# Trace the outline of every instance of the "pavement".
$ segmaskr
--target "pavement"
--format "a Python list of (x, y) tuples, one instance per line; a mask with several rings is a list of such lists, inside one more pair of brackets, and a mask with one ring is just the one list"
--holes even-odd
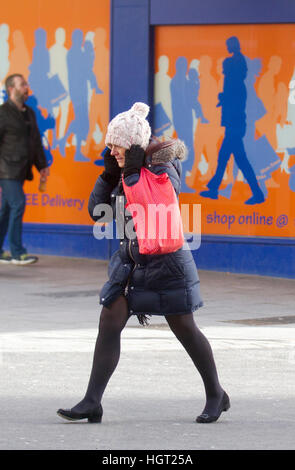
[(107, 277), (107, 262), (101, 260), (40, 256), (39, 263), (29, 266), (0, 265), (0, 305), (1, 319), (0, 340), (1, 402), (0, 425), (0, 450), (7, 450), (267, 450), (295, 450), (295, 333), (295, 280), (202, 271), (199, 272), (205, 306), (195, 313), (196, 322), (209, 340), (213, 350), (221, 382), (231, 398), (231, 407), (215, 424), (195, 424), (195, 417), (202, 411), (205, 399), (202, 382), (194, 366), (161, 317), (153, 317), (149, 327), (140, 327), (135, 316), (131, 318), (122, 334), (121, 359), (103, 397), (104, 416), (101, 424), (90, 424), (86, 421), (68, 422), (57, 416), (56, 409), (73, 407), (83, 396), (88, 382), (100, 311), (97, 294)]

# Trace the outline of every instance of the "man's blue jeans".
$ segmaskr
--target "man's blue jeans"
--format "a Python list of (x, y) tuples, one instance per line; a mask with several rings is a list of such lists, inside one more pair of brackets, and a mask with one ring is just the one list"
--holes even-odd
[(25, 209), (26, 201), (25, 195), (23, 189), (23, 181), (0, 179), (1, 196), (0, 203), (0, 254), (3, 250), (2, 248), (6, 234), (8, 234), (8, 239), (12, 258), (17, 258), (22, 254), (26, 253), (26, 249), (22, 246), (22, 221)]

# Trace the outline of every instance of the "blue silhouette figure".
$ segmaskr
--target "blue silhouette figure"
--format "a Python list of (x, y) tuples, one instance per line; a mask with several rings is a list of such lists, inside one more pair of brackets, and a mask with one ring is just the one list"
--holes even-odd
[[(276, 170), (280, 165), (281, 161), (267, 139), (265, 135), (255, 139), (255, 130), (256, 122), (264, 116), (267, 112), (262, 101), (257, 95), (255, 88), (255, 82), (261, 70), (262, 64), (259, 58), (252, 59), (245, 57), (248, 71), (245, 82), (247, 93), (246, 110), (246, 131), (243, 140), (247, 157), (254, 171), (265, 198), (268, 192), (265, 183), (271, 176), (272, 172)], [(225, 189), (220, 191), (220, 194), (226, 197), (230, 197), (231, 193), (232, 185), (228, 185)], [(233, 176), (234, 182), (238, 173), (238, 166), (234, 161)]]
[(223, 88), (223, 92), (218, 94), (219, 100), (217, 107), (221, 106), (222, 113), (221, 118), (221, 125), (226, 128), (224, 138), (219, 152), (216, 173), (207, 185), (208, 190), (200, 192), (200, 196), (218, 200), (218, 190), (222, 180), (229, 159), (232, 153), (236, 163), (242, 172), (252, 191), (253, 196), (244, 202), (247, 204), (256, 204), (264, 202), (264, 196), (259, 186), (253, 169), (247, 158), (243, 141), (246, 131), (246, 110), (247, 92), (245, 82), (247, 75), (247, 65), (246, 60), (240, 50), (240, 44), (238, 38), (234, 37), (230, 37), (226, 42), (228, 52), (233, 55), (225, 59), (223, 63), (224, 84)]
[(55, 106), (68, 95), (57, 75), (50, 77), (50, 63), (49, 52), (46, 46), (47, 38), (47, 32), (42, 28), (38, 28), (35, 32), (35, 46), (33, 50), (33, 57), (32, 62), (29, 68), (30, 72), (28, 79), (29, 84), (32, 91), (38, 101), (38, 105), (47, 110), (49, 114), (52, 114), (53, 106)]
[(63, 138), (59, 140), (59, 149), (62, 156), (65, 156), (65, 146), (68, 138), (73, 134), (76, 136), (76, 151), (74, 159), (76, 161), (89, 161), (89, 158), (85, 157), (81, 152), (82, 141), (86, 139), (89, 129), (88, 104), (88, 90), (84, 64), (84, 52), (82, 48), (83, 40), (83, 32), (77, 28), (72, 34), (72, 46), (68, 52), (67, 57), (67, 61), (69, 85), (69, 91), (74, 111), (74, 118), (70, 124)]
[(48, 95), (48, 90), (46, 85), (48, 81), (48, 76), (50, 67), (49, 58), (49, 53), (46, 46), (47, 36), (46, 32), (43, 28), (38, 28), (35, 32), (34, 36), (35, 38), (35, 45), (33, 49), (33, 57), (32, 62), (29, 68), (30, 72), (28, 79), (30, 87), (34, 94), (37, 98), (40, 106), (48, 110), (50, 109), (50, 99)]
[(184, 57), (179, 57), (176, 62), (176, 72), (174, 76), (171, 80), (170, 87), (172, 107), (172, 112), (173, 124), (179, 139), (183, 140), (188, 150), (187, 158), (182, 163), (181, 188), (183, 192), (194, 192), (194, 190), (186, 185), (186, 172), (191, 170), (194, 159), (193, 132), (193, 125), (192, 102), (190, 101), (188, 80), (186, 76), (187, 70), (187, 59)]
[(247, 90), (247, 101), (246, 108), (247, 126), (246, 133), (243, 140), (248, 159), (253, 168), (265, 198), (267, 197), (267, 190), (265, 183), (272, 175), (272, 173), (280, 166), (281, 161), (265, 135), (264, 135), (255, 140), (255, 122), (264, 116), (267, 112), (262, 101), (257, 95), (254, 85), (257, 77), (261, 70), (262, 65), (260, 59), (252, 59), (246, 58), (248, 69), (248, 74), (245, 82)]
[[(46, 131), (50, 129), (55, 129), (55, 120), (49, 113), (47, 118), (44, 117), (38, 105), (38, 100), (34, 95), (30, 95), (25, 103), (29, 106), (34, 110), (36, 118), (38, 128), (40, 133), (41, 139), (45, 154), (48, 166), (51, 166), (53, 162), (53, 156), (51, 150), (51, 148), (46, 135)], [(44, 146), (44, 139), (47, 142)]]
[(195, 114), (196, 118), (200, 118), (201, 122), (204, 123), (209, 123), (209, 122), (204, 116), (201, 104), (198, 99), (199, 92), (200, 88), (200, 82), (197, 70), (193, 68), (190, 68), (188, 72), (188, 95), (189, 103), (191, 103), (192, 107), (192, 108), (195, 112)]
[(91, 89), (94, 89), (97, 94), (103, 94), (103, 91), (99, 88), (96, 77), (95, 73), (93, 71), (94, 64), (95, 58), (95, 54), (92, 42), (88, 40), (86, 40), (84, 44), (85, 67), (85, 71), (87, 80), (89, 81)]
[(92, 69), (94, 60), (94, 51), (90, 41), (86, 41), (84, 45), (84, 51), (82, 47), (83, 43), (83, 32), (77, 28), (72, 34), (72, 47), (68, 52), (67, 59), (69, 86), (69, 91), (74, 111), (74, 119), (70, 124), (63, 138), (59, 142), (59, 147), (61, 155), (65, 156), (65, 147), (68, 137), (73, 134), (76, 136), (76, 152), (74, 158), (75, 161), (84, 162), (91, 160), (82, 154), (81, 149), (82, 142), (87, 140), (89, 129), (88, 100), (88, 80), (90, 84), (90, 87), (98, 93), (102, 93), (97, 84), (96, 78)]
[(153, 110), (153, 118), (154, 130), (153, 134), (157, 137), (159, 137), (164, 134), (164, 133), (171, 125), (172, 124), (164, 109), (161, 102), (159, 102), (154, 105)]
[(289, 187), (294, 193), (295, 191), (295, 165), (294, 165), (289, 168), (290, 174), (289, 183)]

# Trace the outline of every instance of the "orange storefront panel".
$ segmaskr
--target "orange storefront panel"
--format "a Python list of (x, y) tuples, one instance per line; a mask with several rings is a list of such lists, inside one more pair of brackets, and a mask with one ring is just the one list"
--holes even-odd
[(1, 8), (0, 41), (1, 101), (6, 100), (4, 88), (5, 78), (12, 73), (22, 73), (29, 82), (31, 93), (27, 103), (35, 110), (50, 168), (50, 176), (45, 193), (38, 192), (39, 175), (34, 171), (34, 181), (25, 183), (27, 202), (24, 222), (86, 225), (91, 223), (87, 208), (88, 198), (97, 176), (102, 170), (100, 153), (104, 147), (104, 137), (109, 118), (109, 56), (110, 0), (30, 0), (29, 2), (17, 1), (10, 4), (6, 2)]
[[(181, 203), (202, 204), (202, 234), (265, 237), (295, 237), (295, 25), (289, 24), (248, 25), (158, 26), (155, 33), (155, 65), (154, 130), (160, 139), (178, 136), (185, 142), (188, 149), (187, 159), (183, 164)], [(210, 197), (204, 197), (212, 179), (214, 188), (218, 187), (218, 193), (210, 192)], [(251, 191), (257, 184), (265, 202)], [(218, 160), (226, 162), (224, 173), (217, 165)]]

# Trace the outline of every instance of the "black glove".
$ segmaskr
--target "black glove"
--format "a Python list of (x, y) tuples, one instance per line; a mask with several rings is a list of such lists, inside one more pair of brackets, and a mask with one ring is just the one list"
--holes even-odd
[(141, 146), (137, 145), (132, 145), (129, 150), (126, 150), (125, 155), (124, 176), (125, 177), (135, 173), (140, 173), (141, 169), (144, 164), (145, 156), (145, 152)]
[(101, 178), (108, 183), (114, 188), (119, 183), (121, 172), (121, 170), (119, 166), (115, 157), (111, 155), (111, 151), (109, 148), (105, 151), (104, 156), (104, 163), (105, 169), (103, 173), (101, 174)]

